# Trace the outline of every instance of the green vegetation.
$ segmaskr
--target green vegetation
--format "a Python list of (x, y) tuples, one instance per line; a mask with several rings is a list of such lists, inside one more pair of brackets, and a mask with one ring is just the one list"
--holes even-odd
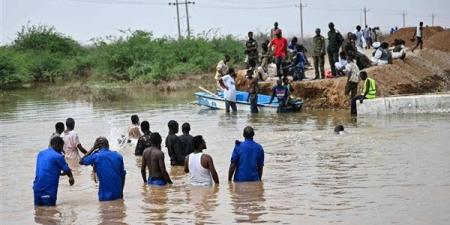
[(231, 36), (209, 38), (197, 37), (188, 39), (176, 40), (169, 38), (154, 38), (150, 32), (138, 31), (125, 33), (124, 37), (95, 40), (93, 46), (84, 47), (69, 37), (57, 32), (53, 27), (45, 26), (24, 27), (18, 33), (16, 40), (9, 46), (0, 47), (0, 84), (16, 83), (34, 81), (50, 82), (65, 79), (77, 79), (89, 76), (97, 77), (103, 80), (151, 81), (168, 80), (177, 76), (213, 71), (217, 62), (222, 59), (224, 54), (229, 54), (234, 62), (241, 63), (244, 57), (244, 46), (242, 42)]

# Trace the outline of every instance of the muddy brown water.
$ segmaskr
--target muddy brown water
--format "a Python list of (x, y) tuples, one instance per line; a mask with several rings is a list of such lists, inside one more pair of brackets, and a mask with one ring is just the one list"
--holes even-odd
[[(35, 91), (10, 91), (2, 94), (0, 110), (0, 220), (2, 224), (186, 224), (277, 223), (294, 224), (447, 224), (450, 219), (450, 114), (410, 115), (375, 117), (350, 118), (347, 111), (308, 111), (296, 114), (266, 114), (250, 115), (246, 113), (228, 115), (221, 111), (206, 110), (188, 103), (194, 100), (191, 92), (181, 92), (161, 95), (149, 94), (141, 99), (109, 102), (66, 101)], [(96, 136), (108, 136), (113, 148), (123, 154), (127, 175), (123, 201), (99, 202), (97, 198), (98, 184), (94, 182), (91, 168), (74, 165), (75, 186), (69, 186), (67, 177), (61, 177), (56, 208), (34, 208), (32, 188), (37, 152), (46, 147), (55, 122), (64, 121), (68, 116), (76, 119), (76, 129), (84, 146), (91, 147)], [(166, 163), (174, 184), (163, 188), (149, 187), (143, 183), (140, 173), (140, 159), (133, 155), (133, 146), (119, 147), (115, 139), (121, 134), (125, 134), (131, 113), (137, 113), (142, 120), (149, 120), (152, 131), (158, 131), (165, 137), (168, 131), (166, 124), (171, 119), (191, 122), (192, 134), (204, 135), (208, 148), (205, 152), (213, 156), (220, 179), (220, 185), (210, 188), (194, 188), (189, 185), (188, 176), (179, 168), (172, 168)], [(248, 124), (256, 129), (255, 140), (263, 145), (265, 152), (263, 183), (227, 183), (227, 173), (234, 140), (241, 139), (242, 130)], [(332, 128), (337, 124), (344, 124), (347, 132), (342, 135), (335, 135)]]

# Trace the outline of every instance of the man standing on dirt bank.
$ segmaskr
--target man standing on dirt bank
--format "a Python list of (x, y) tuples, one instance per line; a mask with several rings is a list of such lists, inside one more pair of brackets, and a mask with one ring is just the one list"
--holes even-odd
[(376, 83), (374, 79), (368, 78), (367, 74), (364, 70), (360, 72), (360, 77), (364, 82), (363, 92), (362, 95), (359, 95), (351, 99), (351, 114), (356, 116), (357, 112), (356, 106), (356, 102), (358, 99), (362, 105), (364, 99), (374, 99), (376, 96)]
[(280, 80), (282, 75), (286, 76), (284, 73), (283, 69), (283, 65), (285, 62), (286, 57), (287, 53), (288, 41), (283, 36), (282, 38), (282, 34), (281, 30), (277, 30), (276, 36), (270, 43), (270, 49), (273, 45), (274, 49), (273, 54), (274, 56), (274, 60), (277, 67), (277, 74)]
[(423, 44), (423, 22), (420, 22), (418, 27), (416, 27), (416, 30), (412, 39), (412, 40), (416, 39), (417, 40), (417, 44), (416, 45), (412, 50), (413, 53), (415, 49), (420, 45), (420, 49), (422, 50)]
[[(318, 27), (315, 32), (316, 34), (317, 35), (313, 37), (313, 55), (312, 53), (315, 71), (315, 78), (313, 79), (323, 79), (325, 74), (324, 71), (324, 57), (326, 53), (325, 52), (325, 39), (320, 33), (321, 31)], [(319, 69), (319, 65), (320, 67), (320, 72)]]
[(345, 89), (345, 93), (346, 95), (350, 94), (350, 99), (352, 99), (356, 96), (358, 84), (360, 80), (360, 72), (358, 67), (353, 56), (348, 56), (347, 59), (347, 65), (345, 66), (344, 73), (346, 73), (348, 77), (347, 82)]
[(234, 68), (230, 68), (229, 71), (229, 75), (223, 76), (219, 81), (219, 83), (222, 89), (224, 89), (225, 107), (227, 113), (231, 112), (230, 111), (230, 106), (232, 109), (233, 113), (237, 113), (236, 98), (236, 89), (235, 84), (236, 74)]
[(258, 79), (254, 77), (253, 76), (253, 70), (247, 70), (248, 86), (248, 90), (247, 90), (249, 94), (248, 97), (248, 102), (250, 102), (251, 112), (252, 113), (258, 113), (257, 100), (258, 97), (257, 96), (259, 89), (258, 83)]
[(333, 77), (337, 76), (336, 68), (335, 67), (335, 63), (339, 61), (339, 50), (341, 45), (343, 41), (343, 38), (339, 31), (334, 28), (334, 25), (331, 21), (328, 26), (330, 30), (328, 32), (328, 43), (327, 50), (329, 62), (331, 69)]
[(253, 38), (253, 32), (251, 31), (249, 32), (248, 33), (248, 38), (249, 38), (246, 43), (246, 46), (245, 53), (247, 56), (247, 69), (251, 67), (251, 68), (255, 68), (258, 60), (258, 43)]
[(243, 135), (245, 139), (244, 143), (236, 140), (236, 144), (232, 154), (231, 161), (229, 169), (228, 181), (231, 181), (234, 174), (234, 182), (259, 181), (261, 180), (263, 172), (264, 160), (264, 151), (261, 145), (257, 143), (253, 140), (254, 134), (254, 130), (251, 126), (244, 127)]
[(275, 38), (277, 33), (280, 32), (281, 32), (281, 30), (278, 26), (278, 22), (274, 22), (274, 26), (271, 30), (270, 37), (271, 40)]
[(219, 61), (219, 63), (217, 64), (215, 77), (216, 83), (219, 88), (221, 88), (219, 81), (223, 76), (227, 74), (229, 69), (227, 64), (230, 60), (230, 56), (229, 55), (225, 55), (223, 60)]
[(179, 126), (176, 120), (170, 120), (168, 123), (169, 132), (167, 137), (166, 138), (165, 142), (166, 148), (167, 148), (171, 163), (172, 166), (183, 166), (184, 164), (184, 157), (185, 157), (180, 139), (176, 134), (179, 130)]
[(36, 166), (36, 172), (35, 179), (33, 183), (34, 199), (34, 206), (55, 206), (57, 198), (57, 195), (59, 180), (62, 170), (69, 178), (69, 184), (72, 186), (74, 183), (74, 179), (70, 169), (63, 156), (62, 153), (64, 142), (62, 138), (57, 136), (52, 138), (50, 142), (50, 146), (48, 149), (40, 151), (37, 157)]
[(94, 165), (96, 173), (99, 179), (99, 186), (98, 197), (100, 201), (110, 201), (123, 198), (123, 189), (125, 184), (125, 180), (126, 172), (124, 166), (123, 158), (118, 152), (109, 150), (109, 144), (108, 140), (104, 137), (98, 137), (95, 142), (93, 148), (79, 161), (80, 165), (87, 165), (85, 166)]

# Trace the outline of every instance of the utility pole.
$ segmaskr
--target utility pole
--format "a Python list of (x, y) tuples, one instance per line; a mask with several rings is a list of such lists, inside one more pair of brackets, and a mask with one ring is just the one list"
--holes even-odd
[(367, 12), (369, 12), (369, 11), (365, 5), (363, 9), (364, 17), (364, 27), (367, 26)]
[(302, 44), (304, 40), (303, 29), (303, 8), (307, 7), (307, 4), (303, 4), (302, 1), (303, 0), (300, 0), (299, 5), (295, 5), (300, 9), (299, 13), (300, 11), (300, 26), (301, 34), (301, 38)]
[(189, 39), (191, 34), (189, 19), (189, 15), (188, 4), (195, 4), (195, 2), (190, 2), (192, 1), (185, 0), (185, 4), (184, 2), (186, 11), (187, 27), (188, 37)]
[(189, 15), (188, 4), (195, 4), (195, 2), (193, 2), (185, 0), (185, 2), (181, 2), (181, 3), (177, 0), (174, 2), (168, 3), (168, 5), (174, 5), (176, 6), (177, 16), (178, 35), (178, 39), (182, 38), (181, 37), (180, 19), (179, 14), (179, 6), (180, 4), (184, 4), (186, 8), (186, 12), (187, 26), (187, 30), (188, 34), (187, 35), (189, 39), (190, 35), (190, 30)]
[(407, 14), (404, 9), (402, 13), (403, 21), (403, 27), (406, 27), (406, 24), (405, 19)]
[(435, 13), (434, 15), (433, 12), (431, 16), (432, 20), (432, 26), (434, 26)]
[(175, 3), (168, 3), (168, 5), (174, 5), (176, 6), (177, 18), (178, 36), (178, 39), (182, 38), (181, 37), (180, 21), (179, 14), (179, 4), (178, 0), (176, 0)]

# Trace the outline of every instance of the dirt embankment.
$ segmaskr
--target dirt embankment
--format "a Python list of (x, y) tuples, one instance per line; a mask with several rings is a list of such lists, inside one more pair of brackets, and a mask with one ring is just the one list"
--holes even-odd
[[(377, 96), (382, 97), (406, 94), (418, 94), (450, 91), (450, 40), (450, 32), (441, 28), (426, 28), (425, 35), (430, 35), (425, 40), (424, 50), (413, 53), (408, 52), (407, 56), (405, 60), (394, 60), (394, 64), (373, 67), (366, 69), (368, 75), (376, 80), (377, 84)], [(320, 80), (315, 81), (311, 80), (307, 80), (299, 82), (293, 82), (294, 94), (305, 100), (305, 107), (310, 108), (347, 108), (349, 104), (348, 97), (344, 93), (346, 82), (346, 77), (339, 78)], [(247, 82), (244, 78), (245, 71), (239, 71), (238, 75), (237, 84), (239, 89), (245, 90)], [(395, 38), (412, 37), (414, 30), (409, 34), (410, 30), (402, 31), (402, 29), (395, 34), (387, 38), (394, 40)], [(275, 82), (259, 82), (264, 93), (269, 94)], [(358, 88), (362, 88), (362, 83), (361, 81)]]
[[(388, 36), (384, 39), (384, 41), (390, 44), (394, 42), (395, 39), (402, 39), (406, 42), (406, 46), (411, 48), (415, 46), (416, 42), (412, 42), (411, 39), (414, 35), (416, 28), (414, 27), (405, 27), (407, 28), (402, 28), (392, 35)], [(439, 33), (443, 32), (444, 30), (442, 27), (438, 26), (434, 27), (424, 27), (423, 31), (424, 41), (424, 47), (427, 47), (428, 42), (429, 44), (429, 39), (436, 34)], [(435, 49), (437, 48), (432, 48)], [(440, 50), (442, 49), (437, 49)]]

